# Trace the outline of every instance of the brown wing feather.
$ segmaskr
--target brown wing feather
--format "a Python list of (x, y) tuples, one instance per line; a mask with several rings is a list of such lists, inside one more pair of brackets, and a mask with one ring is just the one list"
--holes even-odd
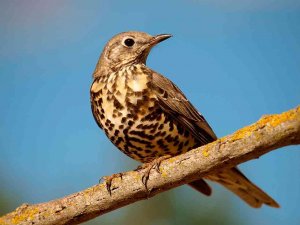
[(177, 121), (185, 127), (187, 127), (199, 141), (202, 144), (206, 144), (213, 141), (217, 139), (215, 134), (205, 119), (187, 99), (180, 89), (173, 83), (170, 80), (155, 72), (153, 72), (152, 79), (153, 90), (156, 91), (159, 104), (164, 111), (168, 113)]
[[(180, 124), (186, 128), (188, 128), (202, 145), (206, 144), (213, 141), (217, 139), (215, 134), (205, 119), (195, 108), (187, 99), (180, 89), (173, 83), (168, 79), (157, 73), (153, 72), (152, 79), (152, 87), (156, 94), (160, 106), (164, 111), (168, 113)], [(210, 196), (212, 191), (210, 187), (202, 178), (193, 182), (189, 183), (189, 185), (198, 191), (206, 195)]]
[[(176, 120), (181, 124), (190, 130), (201, 144), (206, 144), (218, 139), (211, 128), (204, 118), (187, 99), (178, 87), (169, 80), (161, 75), (154, 72), (153, 75), (153, 89), (157, 91), (157, 97), (160, 105), (164, 111), (169, 113)], [(237, 168), (231, 168), (221, 171), (215, 175), (210, 175), (205, 177), (221, 184), (236, 194), (251, 206), (254, 207), (259, 207), (263, 204), (266, 204), (272, 207), (279, 207), (279, 205), (269, 196), (245, 177)], [(206, 195), (211, 195), (211, 189), (203, 179), (200, 179), (188, 184), (192, 187)]]

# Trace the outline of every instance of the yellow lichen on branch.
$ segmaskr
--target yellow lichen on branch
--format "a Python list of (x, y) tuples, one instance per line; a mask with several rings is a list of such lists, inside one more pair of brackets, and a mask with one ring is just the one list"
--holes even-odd
[[(297, 107), (296, 109), (292, 111), (288, 111), (280, 114), (268, 115), (263, 116), (260, 120), (253, 124), (245, 127), (235, 132), (231, 137), (232, 141), (236, 141), (237, 140), (242, 139), (251, 135), (256, 131), (266, 126), (267, 127), (275, 127), (286, 122), (286, 121), (291, 120), (297, 119), (297, 115), (299, 116), (299, 113), (300, 107)], [(299, 121), (299, 117), (298, 118)]]
[(284, 123), (289, 120), (293, 120), (295, 119), (300, 120), (300, 118), (296, 116), (299, 114), (300, 107), (297, 107), (296, 109), (292, 111), (288, 111), (281, 114), (271, 115), (269, 115), (262, 117), (263, 118), (259, 121), (258, 122), (262, 121), (262, 123), (264, 123), (270, 126), (275, 127), (279, 125)]
[(36, 207), (32, 207), (28, 208), (28, 204), (24, 204), (22, 205), (16, 209), (15, 214), (12, 218), (12, 224), (19, 224), (25, 220), (33, 220), (35, 216), (37, 216), (40, 210)]

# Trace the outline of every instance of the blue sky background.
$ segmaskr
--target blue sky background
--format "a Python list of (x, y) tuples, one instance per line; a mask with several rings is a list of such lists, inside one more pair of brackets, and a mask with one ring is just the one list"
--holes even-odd
[[(0, 212), (5, 213), (24, 202), (34, 203), (46, 201), (81, 190), (97, 183), (99, 177), (135, 168), (137, 164), (117, 150), (107, 139), (94, 122), (90, 109), (89, 90), (92, 79), (91, 75), (104, 45), (116, 33), (131, 30), (145, 31), (151, 34), (172, 33), (173, 37), (155, 48), (148, 59), (148, 66), (170, 78), (183, 90), (191, 101), (205, 116), (220, 137), (228, 134), (259, 119), (263, 114), (280, 113), (300, 104), (300, 0), (228, 0), (108, 1), (88, 1), (70, 0), (34, 1), (0, 0), (0, 191), (8, 204)], [(109, 224), (120, 224), (127, 215), (133, 215), (137, 207), (145, 209), (144, 216), (150, 224), (194, 224), (199, 215), (211, 215), (207, 212), (227, 212), (221, 215), (212, 213), (211, 217), (223, 219), (230, 217), (245, 224), (291, 224), (300, 224), (299, 204), (300, 196), (300, 152), (297, 146), (278, 150), (240, 166), (246, 175), (281, 204), (280, 210), (264, 207), (258, 210), (249, 207), (230, 193), (216, 185), (214, 195), (209, 198), (200, 196), (188, 187), (181, 187), (150, 200), (144, 201), (109, 214), (97, 220)], [(156, 205), (162, 207), (159, 212), (147, 209)], [(143, 218), (135, 217), (137, 222)]]

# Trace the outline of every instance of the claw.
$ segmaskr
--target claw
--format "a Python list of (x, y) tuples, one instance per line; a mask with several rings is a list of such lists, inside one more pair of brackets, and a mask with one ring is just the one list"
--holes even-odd
[(111, 196), (111, 189), (112, 179), (109, 179), (105, 181), (106, 185), (106, 188), (110, 196)]
[(151, 170), (151, 169), (155, 168), (156, 171), (161, 174), (160, 167), (162, 161), (171, 157), (170, 155), (166, 155), (159, 158), (155, 159), (152, 161), (148, 163), (146, 163), (140, 166), (136, 169), (138, 171), (142, 169), (146, 169), (145, 170), (142, 177), (142, 182), (144, 185), (146, 190), (149, 192), (149, 190), (147, 186), (147, 182), (148, 182)]
[(114, 174), (110, 176), (102, 176), (104, 177), (100, 178), (99, 182), (101, 182), (103, 180), (105, 181), (106, 187), (107, 190), (110, 196), (112, 195), (112, 191), (111, 188), (113, 179), (118, 178), (120, 177), (122, 180), (123, 176), (123, 173), (117, 173), (119, 174)]
[(146, 166), (146, 169), (142, 177), (142, 182), (144, 185), (146, 190), (149, 192), (147, 185), (148, 179), (149, 181), (150, 172), (154, 165), (153, 166), (150, 162), (150, 165), (149, 163), (147, 168)]

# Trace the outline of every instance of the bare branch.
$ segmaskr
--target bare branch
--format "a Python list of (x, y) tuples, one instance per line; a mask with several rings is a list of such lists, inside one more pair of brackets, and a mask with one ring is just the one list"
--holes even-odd
[(142, 172), (132, 171), (126, 172), (123, 177), (113, 180), (112, 189), (112, 195), (110, 196), (106, 189), (105, 184), (99, 184), (74, 194), (59, 199), (44, 203), (31, 205), (23, 204), (14, 211), (0, 218), (0, 224), (22, 224), (26, 225), (32, 224), (39, 225), (78, 224), (116, 209), (140, 200), (149, 198), (159, 193), (189, 182), (196, 180), (205, 175), (212, 173), (221, 168), (232, 167), (238, 164), (258, 157), (272, 150), (289, 145), (293, 145), (300, 144), (300, 105), (298, 107), (282, 114), (265, 116), (255, 123), (205, 146), (193, 150), (183, 154), (164, 161), (161, 165), (161, 174), (155, 171), (151, 171), (148, 187), (151, 191), (147, 192), (141, 181)]

